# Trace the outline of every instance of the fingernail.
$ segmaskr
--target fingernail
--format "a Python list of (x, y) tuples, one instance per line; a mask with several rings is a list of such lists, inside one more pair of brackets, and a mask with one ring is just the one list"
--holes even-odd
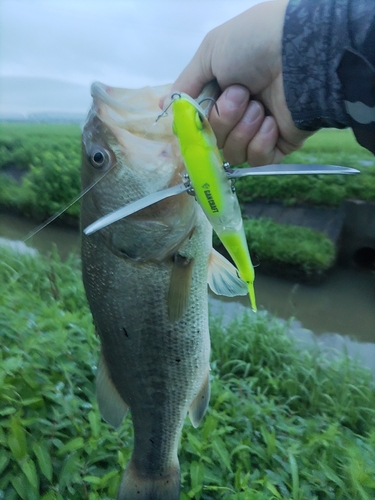
[(245, 87), (238, 85), (232, 85), (226, 89), (224, 95), (229, 104), (232, 108), (236, 108), (240, 106), (246, 101), (247, 101), (249, 97), (249, 93), (247, 89)]
[(263, 134), (267, 134), (273, 129), (274, 125), (273, 119), (270, 117), (266, 117), (263, 122), (259, 130), (260, 133)]
[(252, 123), (256, 121), (261, 115), (262, 113), (262, 109), (261, 105), (257, 102), (255, 101), (251, 101), (244, 115), (242, 120), (247, 123)]

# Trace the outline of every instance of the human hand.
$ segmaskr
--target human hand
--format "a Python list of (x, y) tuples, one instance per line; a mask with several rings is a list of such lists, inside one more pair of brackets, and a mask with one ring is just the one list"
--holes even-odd
[(283, 87), (282, 66), (282, 35), (285, 12), (288, 0), (277, 0), (256, 5), (208, 33), (192, 60), (173, 84), (172, 91), (184, 92), (196, 98), (206, 83), (216, 78), (223, 92), (217, 102), (219, 115), (212, 109), (209, 119), (217, 138), (219, 148), (223, 150), (224, 159), (235, 166), (247, 161), (252, 166), (280, 162), (284, 156), (301, 147), (305, 139), (313, 133), (299, 130), (294, 124), (286, 103)]

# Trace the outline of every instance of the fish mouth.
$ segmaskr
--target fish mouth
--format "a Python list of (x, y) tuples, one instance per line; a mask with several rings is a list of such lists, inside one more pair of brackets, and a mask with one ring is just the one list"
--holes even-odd
[(91, 87), (91, 93), (96, 111), (102, 120), (110, 127), (117, 126), (141, 137), (147, 134), (148, 138), (157, 140), (163, 137), (164, 139), (171, 136), (171, 117), (167, 116), (165, 120), (161, 120), (161, 124), (154, 126), (157, 118), (160, 113), (159, 102), (161, 97), (169, 92), (171, 85), (164, 85), (156, 87), (145, 87), (141, 89), (118, 88), (109, 86), (99, 82), (94, 82)]

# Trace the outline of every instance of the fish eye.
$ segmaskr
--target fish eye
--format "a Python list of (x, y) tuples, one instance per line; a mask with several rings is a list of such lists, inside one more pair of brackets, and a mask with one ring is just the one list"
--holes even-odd
[(203, 123), (203, 118), (199, 112), (197, 111), (195, 114), (195, 122), (198, 129), (198, 130), (202, 130), (204, 122)]
[(92, 148), (92, 150), (89, 155), (89, 159), (92, 166), (96, 168), (100, 169), (107, 166), (110, 162), (110, 155), (107, 150), (104, 149), (96, 146), (96, 147)]

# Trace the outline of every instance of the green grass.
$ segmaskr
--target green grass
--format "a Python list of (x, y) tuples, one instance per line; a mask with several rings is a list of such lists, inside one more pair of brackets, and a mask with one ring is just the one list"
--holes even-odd
[(22, 139), (29, 139), (33, 140), (36, 138), (43, 140), (44, 139), (60, 137), (68, 137), (75, 139), (80, 136), (81, 129), (79, 125), (75, 124), (36, 123), (25, 122), (0, 122), (0, 132), (2, 143), (7, 139), (10, 141), (19, 141)]
[[(255, 258), (254, 262), (258, 262), (262, 268), (270, 265), (274, 271), (279, 265), (286, 268), (291, 266), (307, 278), (311, 276), (316, 277), (322, 275), (334, 265), (336, 256), (335, 244), (324, 234), (312, 229), (288, 224), (280, 224), (266, 218), (248, 219), (244, 221), (245, 232), (250, 252)], [(214, 244), (217, 248), (221, 246), (219, 238), (214, 234)]]
[(308, 139), (302, 149), (286, 157), (283, 163), (295, 163), (312, 164), (317, 163), (347, 166), (359, 169), (362, 174), (353, 176), (328, 175), (271, 177), (249, 177), (239, 180), (236, 184), (236, 188), (239, 198), (242, 202), (250, 202), (255, 199), (263, 199), (267, 201), (282, 200), (285, 205), (292, 205), (298, 203), (306, 203), (322, 205), (338, 205), (348, 198), (354, 198), (371, 201), (375, 201), (375, 158), (373, 154), (359, 146), (350, 130), (330, 130), (321, 131)]
[[(49, 217), (68, 204), (80, 192), (80, 175), (81, 153), (80, 130), (79, 125), (54, 124), (5, 123), (0, 123), (0, 171), (18, 170), (23, 172), (24, 176), (21, 183), (17, 183), (7, 175), (0, 174), (0, 205), (9, 208), (14, 208), (28, 216), (41, 220)], [(67, 211), (68, 215), (78, 218), (79, 214), (79, 204), (76, 204)]]
[(318, 273), (323, 273), (334, 265), (336, 254), (335, 247), (332, 241), (324, 234), (312, 229), (304, 227), (276, 223), (270, 219), (262, 218), (258, 219), (249, 219), (244, 221), (245, 232), (249, 246), (250, 251), (256, 254), (259, 262), (265, 261), (275, 264), (293, 265), (299, 268), (308, 275)]
[[(195, 430), (187, 420), (182, 435), (180, 453), (183, 487), (181, 500), (306, 500), (369, 500), (375, 497), (375, 383), (369, 372), (358, 367), (347, 358), (328, 358), (319, 351), (298, 351), (286, 334), (286, 328), (263, 314), (252, 315), (223, 328), (217, 318), (211, 321), (212, 355), (212, 393), (210, 407), (200, 427)], [(0, 498), (34, 500), (103, 500), (115, 498), (121, 475), (132, 449), (132, 419), (127, 418), (118, 433), (101, 421), (94, 396), (94, 380), (99, 347), (83, 293), (78, 260), (72, 257), (65, 264), (54, 258), (19, 256), (3, 249), (0, 267), (0, 331), (2, 346), (0, 353)]]

